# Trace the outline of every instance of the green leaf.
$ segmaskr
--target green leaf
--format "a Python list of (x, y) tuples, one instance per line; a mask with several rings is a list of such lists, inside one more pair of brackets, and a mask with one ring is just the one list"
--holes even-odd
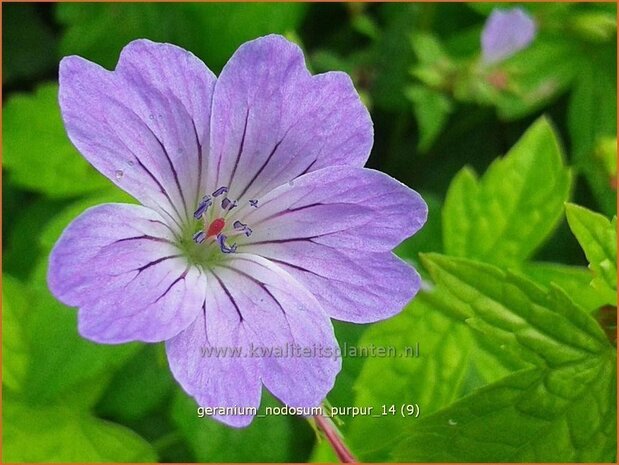
[(11, 227), (9, 235), (3, 237), (5, 247), (3, 253), (3, 269), (21, 280), (28, 280), (41, 254), (40, 239), (41, 231), (51, 219), (59, 213), (66, 204), (61, 201), (52, 201), (46, 198), (37, 198), (33, 201), (21, 200), (18, 208), (8, 214), (5, 209), (5, 215), (11, 218)]
[(33, 94), (18, 94), (10, 98), (3, 111), (3, 125), (5, 137), (3, 139), (3, 166), (10, 172), (13, 183), (28, 190), (39, 192), (53, 198), (72, 197), (96, 191), (111, 185), (110, 181), (96, 171), (71, 144), (63, 126), (57, 101), (58, 87), (54, 84), (46, 84), (37, 88)]
[(422, 260), (435, 282), (444, 288), (459, 304), (467, 316), (467, 323), (485, 334), (503, 348), (516, 351), (524, 360), (536, 365), (555, 367), (580, 361), (609, 350), (610, 346), (605, 334), (595, 320), (574, 303), (559, 288), (543, 289), (528, 279), (492, 266), (470, 260), (435, 254), (422, 255)]
[[(359, 343), (359, 347), (381, 347), (394, 350), (394, 355), (387, 357), (371, 357), (367, 359), (354, 386), (357, 394), (354, 405), (361, 407), (373, 407), (373, 413), (380, 417), (360, 416), (351, 419), (341, 418), (347, 423), (346, 438), (353, 451), (364, 461), (387, 461), (400, 431), (414, 419), (382, 414), (385, 406), (418, 403), (423, 416), (438, 410), (464, 395), (509, 373), (513, 365), (512, 360), (500, 360), (481, 345), (472, 330), (464, 323), (462, 310), (453, 305), (454, 299), (441, 290), (437, 292), (422, 293), (398, 316), (372, 326), (364, 335)], [(418, 348), (419, 356), (415, 356)]]
[(190, 445), (198, 462), (304, 462), (310, 450), (313, 433), (305, 420), (299, 417), (279, 416), (259, 417), (266, 406), (280, 406), (282, 405), (263, 389), (262, 405), (256, 418), (249, 427), (241, 429), (231, 428), (208, 417), (200, 418), (197, 413), (197, 404), (184, 393), (179, 391), (172, 404), (172, 418)]
[[(70, 403), (81, 402), (91, 404), (95, 401), (109, 376), (138, 349), (139, 344), (129, 344), (117, 346), (101, 345), (83, 339), (77, 332), (77, 319), (76, 310), (66, 307), (56, 300), (44, 286), (36, 285), (27, 288), (22, 296), (28, 299), (28, 312), (24, 319), (23, 329), (28, 349), (28, 369), (20, 386), (19, 393), (33, 405), (42, 405), (55, 400), (63, 399)], [(13, 289), (8, 288), (6, 294), (7, 301), (12, 302), (18, 297), (13, 294)], [(8, 335), (11, 341), (14, 336)]]
[[(585, 175), (589, 185), (604, 212), (609, 215), (616, 212), (616, 183), (607, 171), (607, 164), (597, 156), (595, 148), (607, 137), (616, 138), (617, 117), (616, 62), (616, 47), (614, 43), (609, 46), (591, 46), (584, 50), (578, 75), (570, 98), (567, 117), (573, 155), (578, 167)], [(612, 157), (616, 159), (616, 149)]]
[(372, 50), (375, 57), (374, 67), (376, 75), (372, 88), (372, 93), (375, 103), (378, 108), (390, 111), (410, 111), (403, 93), (405, 88), (409, 83), (409, 71), (416, 58), (412, 48), (405, 46), (409, 41), (409, 36), (419, 18), (419, 6), (411, 3), (385, 3), (378, 6), (381, 19), (384, 24), (383, 30), (378, 40), (374, 41)]
[(605, 299), (597, 292), (589, 286), (592, 276), (591, 271), (583, 267), (571, 266), (552, 263), (529, 263), (523, 265), (522, 270), (524, 274), (545, 287), (558, 286), (578, 305), (589, 312), (598, 309), (607, 303)]
[(570, 192), (571, 178), (569, 170), (563, 165), (563, 158), (554, 131), (546, 119), (542, 118), (529, 129), (504, 158), (496, 160), (481, 179), (477, 178), (474, 172), (468, 168), (462, 169), (450, 184), (443, 211), (443, 237), (446, 254), (471, 258), (501, 265), (514, 265), (522, 262), (532, 255), (553, 230), (562, 216), (563, 203), (567, 200)]
[(9, 275), (3, 273), (2, 306), (2, 384), (16, 392), (23, 386), (29, 367), (27, 336), (24, 332), (24, 319), (29, 309), (25, 289), (22, 283)]
[(501, 348), (514, 349), (535, 367), (521, 370), (477, 391), (442, 410), (408, 425), (398, 440), (391, 459), (397, 461), (509, 462), (613, 461), (616, 444), (616, 353), (595, 321), (555, 287), (547, 291), (536, 286), (529, 280), (488, 265), (464, 259), (428, 254), (423, 260), (437, 284), (449, 293), (467, 315), (467, 322), (484, 333)]
[(501, 70), (506, 74), (506, 87), (499, 86), (494, 102), (500, 117), (507, 120), (513, 120), (522, 118), (546, 106), (569, 88), (578, 69), (578, 63), (573, 59), (575, 51), (575, 46), (563, 37), (548, 39), (538, 38), (530, 47), (518, 53), (501, 65)]
[(616, 216), (610, 221), (604, 216), (574, 204), (566, 204), (566, 213), (569, 225), (584, 251), (589, 263), (589, 267), (594, 275), (591, 285), (604, 299), (607, 303), (617, 306), (617, 249)]
[(2, 463), (18, 462), (23, 463), (50, 462), (153, 462), (157, 460), (156, 454), (150, 445), (132, 431), (122, 426), (98, 419), (85, 412), (81, 412), (65, 406), (47, 405), (35, 407), (18, 401), (8, 396), (3, 396), (3, 407), (2, 411), (3, 425), (2, 433), (3, 441)]
[(420, 137), (418, 146), (419, 150), (423, 152), (429, 149), (447, 122), (449, 114), (452, 109), (452, 102), (443, 94), (423, 86), (411, 86), (406, 91), (406, 95), (413, 103), (413, 108), (419, 127)]
[(616, 359), (607, 353), (605, 357), (553, 370), (532, 369), (521, 371), (479, 390), (441, 411), (410, 424), (401, 435), (390, 460), (401, 462), (614, 462), (616, 447)]
[(140, 350), (123, 366), (116, 372), (98, 404), (97, 409), (98, 414), (106, 418), (128, 421), (135, 420), (151, 412), (161, 405), (170, 392), (174, 385), (174, 381), (170, 373), (164, 350), (164, 345), (146, 345)]
[(78, 54), (110, 68), (114, 67), (121, 49), (131, 40), (142, 38), (163, 42), (170, 42), (188, 49), (200, 57), (213, 71), (218, 72), (228, 60), (237, 47), (246, 41), (270, 33), (285, 33), (295, 30), (304, 16), (307, 5), (300, 3), (293, 4), (279, 3), (262, 4), (256, 3), (211, 3), (161, 4), (131, 3), (83, 5), (63, 4), (58, 5), (58, 20), (68, 28), (61, 42), (62, 55)]

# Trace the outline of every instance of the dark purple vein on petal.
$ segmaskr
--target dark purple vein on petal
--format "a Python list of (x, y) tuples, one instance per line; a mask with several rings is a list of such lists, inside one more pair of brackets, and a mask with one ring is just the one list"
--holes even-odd
[(196, 126), (195, 125), (195, 121), (191, 118), (193, 130), (197, 147), (198, 153), (197, 151), (198, 161), (198, 175), (197, 180), (196, 193), (195, 206), (197, 206), (200, 200), (200, 196), (202, 195), (201, 189), (203, 156), (202, 149), (202, 145), (200, 141)]
[[(279, 308), (283, 316), (293, 341), (296, 342), (294, 336), (292, 328), (289, 321), (288, 322), (287, 314), (285, 310), (277, 299), (273, 295), (263, 282), (261, 282), (250, 275), (242, 271), (230, 266), (223, 265), (222, 267), (226, 268), (243, 276), (250, 280), (260, 287), (264, 292), (266, 292)], [(245, 260), (246, 261), (252, 261), (250, 260)], [(259, 264), (257, 265), (264, 266)]]
[[(174, 212), (178, 215), (178, 220), (182, 219), (182, 216), (171, 199), (167, 191), (160, 182), (148, 168), (142, 163), (140, 159), (122, 139), (123, 138), (118, 137), (118, 141), (131, 153), (139, 165), (155, 183), (159, 187), (160, 191), (167, 199)], [(131, 108), (125, 105), (125, 103), (113, 98), (115, 103), (116, 103), (130, 112), (136, 117), (138, 121), (145, 125), (152, 134), (152, 131), (142, 118)], [(162, 208), (161, 210), (165, 212), (179, 228), (182, 228), (180, 224), (167, 210)], [(111, 125), (106, 121), (112, 133), (114, 132)]]
[(178, 238), (177, 232), (173, 229), (166, 223), (162, 221), (157, 220), (153, 220), (149, 219), (150, 220), (146, 220), (151, 223), (155, 223), (159, 224), (163, 226), (167, 229), (177, 238)]
[[(139, 159), (135, 154), (134, 157), (139, 165), (158, 186), (162, 194), (167, 198), (168, 202), (174, 211), (178, 216), (179, 221), (182, 217), (182, 216), (176, 207), (166, 190), (160, 182), (146, 167)], [(174, 222), (178, 227), (182, 229), (180, 224), (166, 209), (162, 209)]]
[(240, 195), (237, 196), (237, 199), (242, 199), (242, 198), (260, 175), (268, 165), (281, 144), (285, 139), (288, 133), (288, 130), (284, 135), (274, 146), (267, 158), (249, 182), (247, 186), (243, 190)]
[(117, 240), (113, 242), (112, 243), (112, 244), (116, 244), (116, 243), (134, 240), (149, 240), (159, 242), (163, 242), (175, 245), (174, 242), (171, 241), (167, 239), (154, 236), (146, 235), (141, 235), (139, 236), (135, 236), (123, 238)]
[(245, 321), (240, 310), (236, 302), (227, 288), (224, 284), (222, 280), (212, 269), (211, 273), (215, 278), (218, 282), (220, 286), (227, 296), (233, 305), (240, 319), (240, 323), (241, 322)]
[(240, 159), (242, 155), (247, 132), (248, 120), (250, 109), (248, 106), (247, 110), (244, 123), (244, 127), (243, 132), (236, 159), (229, 181), (226, 186), (230, 187), (231, 186), (239, 164), (240, 163)]
[(187, 275), (190, 268), (189, 265), (182, 274), (170, 284), (170, 285), (164, 292), (164, 293), (159, 296), (153, 303), (157, 302), (166, 295), (167, 295), (170, 290), (179, 282), (185, 280), (186, 276)]
[(184, 193), (179, 180), (178, 174), (170, 157), (168, 152), (163, 143), (151, 128), (146, 123), (145, 125), (149, 131), (155, 139), (163, 152), (168, 162), (181, 198), (185, 212), (186, 219), (188, 219), (189, 215), (187, 203), (185, 198)]
[[(333, 203), (331, 204), (319, 203), (315, 203), (293, 208), (289, 208), (272, 214), (255, 222), (252, 222), (252, 226), (256, 226), (261, 224), (268, 220), (284, 216), (289, 213), (293, 213), (299, 211), (318, 206), (322, 206), (337, 205)], [(349, 205), (344, 203), (340, 203), (344, 205)]]
[(133, 271), (138, 271), (138, 274), (147, 269), (158, 264), (171, 259), (176, 258), (182, 257), (182, 255), (180, 254), (176, 254), (174, 255), (166, 256), (150, 262), (145, 265), (138, 268)]

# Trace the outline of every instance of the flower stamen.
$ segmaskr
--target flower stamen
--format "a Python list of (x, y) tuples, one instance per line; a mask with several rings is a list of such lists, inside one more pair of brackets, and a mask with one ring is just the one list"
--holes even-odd
[(212, 204), (212, 200), (210, 196), (206, 195), (205, 195), (200, 202), (197, 209), (196, 209), (194, 213), (194, 217), (197, 221), (198, 220), (203, 216), (206, 211)]
[(227, 236), (223, 234), (219, 234), (217, 237), (217, 242), (220, 247), (221, 250), (223, 254), (235, 253), (237, 248), (237, 243), (233, 243), (230, 247), (226, 244)]
[[(209, 195), (203, 197), (194, 213), (194, 218), (203, 222), (202, 228), (193, 234), (192, 238), (195, 243), (207, 246), (213, 242), (211, 238), (215, 238), (215, 242), (219, 245), (221, 252), (226, 254), (235, 253), (237, 249), (237, 244), (228, 245), (227, 240), (228, 238), (240, 235), (250, 236), (253, 231), (249, 226), (239, 220), (231, 221), (227, 220), (228, 214), (232, 209), (238, 206), (238, 201), (229, 199), (226, 195), (229, 189), (225, 186), (221, 186)], [(213, 198), (224, 195), (220, 203), (221, 209), (213, 203)], [(254, 208), (258, 208), (258, 200), (253, 199), (248, 202)], [(232, 228), (226, 232), (226, 227), (232, 223)], [(212, 205), (213, 209), (206, 213)]]
[(228, 188), (226, 186), (222, 186), (220, 187), (212, 193), (213, 197), (217, 197), (228, 192)]

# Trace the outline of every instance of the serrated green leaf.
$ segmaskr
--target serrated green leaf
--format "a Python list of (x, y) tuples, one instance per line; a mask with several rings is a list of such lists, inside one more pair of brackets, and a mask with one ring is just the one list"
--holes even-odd
[(493, 266), (459, 258), (428, 254), (422, 259), (441, 290), (451, 293), (451, 299), (468, 314), (467, 322), (487, 335), (489, 339), (502, 348), (512, 349), (535, 367), (522, 370), (478, 390), (434, 414), (409, 423), (397, 439), (390, 460), (399, 461), (519, 462), (613, 461), (616, 444), (616, 354), (596, 322), (556, 287), (548, 291), (538, 287), (527, 279), (501, 270)]
[(591, 282), (592, 287), (604, 298), (606, 303), (617, 306), (617, 251), (616, 216), (610, 221), (604, 216), (574, 204), (566, 204), (566, 213), (569, 225), (584, 251), (594, 276)]
[(559, 287), (578, 305), (589, 312), (600, 308), (606, 303), (605, 299), (589, 286), (592, 276), (591, 271), (583, 267), (563, 265), (552, 263), (526, 263), (521, 269), (524, 274), (545, 287), (549, 287), (554, 284)]
[(435, 254), (423, 255), (422, 260), (435, 282), (443, 287), (468, 313), (467, 322), (506, 348), (515, 350), (523, 359), (538, 366), (555, 367), (588, 359), (610, 351), (610, 345), (604, 333), (595, 320), (575, 304), (557, 287), (545, 290), (526, 278), (492, 266), (470, 260)]
[(3, 440), (2, 463), (71, 462), (154, 462), (157, 458), (156, 453), (149, 444), (132, 431), (122, 426), (98, 419), (87, 413), (63, 406), (46, 405), (35, 407), (3, 395), (3, 427), (2, 432)]
[(10, 172), (13, 183), (28, 190), (39, 192), (53, 198), (73, 197), (103, 189), (112, 184), (92, 167), (72, 145), (67, 136), (61, 120), (59, 107), (57, 102), (58, 88), (57, 84), (46, 84), (41, 86), (32, 94), (19, 94), (10, 98), (3, 111), (3, 166)]
[[(256, 417), (249, 427), (241, 429), (231, 428), (208, 417), (200, 418), (197, 413), (197, 403), (180, 390), (175, 397), (172, 407), (172, 419), (189, 443), (198, 462), (303, 462), (310, 450), (313, 433), (308, 425), (301, 425), (306, 421), (300, 417), (278, 416)], [(265, 406), (280, 406), (282, 405), (263, 389), (262, 404), (258, 413), (264, 413)]]
[[(353, 419), (347, 419), (346, 438), (353, 451), (364, 461), (387, 461), (400, 430), (414, 419), (381, 414), (384, 406), (418, 403), (424, 417), (462, 396), (509, 373), (513, 361), (508, 362), (510, 369), (482, 346), (462, 320), (462, 312), (450, 303), (445, 292), (421, 293), (399, 316), (372, 326), (361, 339), (359, 346), (377, 346), (396, 349), (393, 357), (368, 357), (354, 386), (356, 392), (355, 405), (362, 407), (374, 407), (373, 413), (380, 417), (360, 416)], [(414, 353), (418, 346), (419, 357), (405, 355)]]
[(554, 131), (546, 119), (542, 118), (529, 129), (504, 158), (496, 160), (480, 180), (469, 168), (464, 168), (453, 180), (448, 191), (443, 211), (443, 237), (446, 254), (471, 258), (501, 265), (516, 265), (529, 258), (548, 236), (561, 218), (563, 203), (568, 199), (571, 182), (570, 171), (564, 166), (562, 155)]
[(616, 449), (616, 358), (608, 357), (572, 365), (556, 370), (531, 369), (519, 372), (481, 389), (437, 413), (410, 424), (401, 435), (390, 460), (401, 462), (614, 462)]

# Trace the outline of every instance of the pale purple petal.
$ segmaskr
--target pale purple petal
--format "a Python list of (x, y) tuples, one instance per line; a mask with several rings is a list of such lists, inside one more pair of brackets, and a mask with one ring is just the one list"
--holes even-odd
[(490, 64), (499, 62), (513, 55), (519, 51), (525, 48), (534, 40), (536, 33), (536, 25), (532, 18), (521, 8), (516, 8), (508, 10), (495, 9), (488, 18), (481, 36), (482, 56), (484, 62)]
[[(285, 404), (297, 407), (314, 407), (319, 405), (333, 386), (335, 378), (341, 367), (341, 361), (336, 357), (337, 345), (330, 321), (314, 297), (285, 271), (260, 257), (247, 254), (238, 254), (208, 274), (209, 287), (205, 305), (205, 319), (200, 319), (191, 327), (167, 343), (168, 357), (172, 371), (185, 390), (195, 397), (201, 405), (218, 406), (231, 404), (244, 407), (257, 405), (255, 380), (257, 368), (264, 385)], [(204, 344), (221, 347), (241, 347), (246, 357), (219, 358), (203, 357), (200, 348)], [(234, 426), (243, 426), (251, 420), (247, 417), (233, 418), (226, 417), (219, 419)], [(293, 347), (314, 352), (296, 356)], [(287, 349), (290, 356), (280, 356)], [(251, 351), (252, 346), (262, 351)]]
[(110, 179), (145, 205), (161, 212), (169, 221), (180, 225), (190, 218), (201, 193), (204, 180), (206, 150), (209, 138), (210, 108), (215, 77), (201, 61), (187, 51), (169, 44), (158, 44), (145, 40), (138, 40), (127, 45), (121, 54), (116, 71), (110, 72), (93, 63), (76, 56), (64, 58), (60, 65), (60, 81), (59, 100), (66, 129), (71, 140), (89, 162)]
[(333, 72), (312, 76), (306, 68), (302, 52), (299, 47), (280, 36), (271, 35), (244, 44), (235, 53), (223, 70), (215, 86), (211, 132), (211, 159), (208, 173), (210, 186), (229, 186), (231, 198), (242, 200), (255, 198), (279, 185), (305, 173), (329, 166), (345, 165), (362, 167), (369, 155), (373, 139), (372, 122), (349, 77), (345, 73)]
[(107, 204), (89, 209), (72, 222), (65, 230), (51, 253), (48, 274), (48, 285), (53, 294), (67, 305), (79, 307), (78, 324), (81, 335), (96, 342), (113, 343), (132, 341), (159, 342), (174, 336), (191, 324), (199, 313), (205, 294), (205, 277), (196, 267), (190, 266), (180, 250), (174, 244), (175, 238), (173, 232), (160, 215), (152, 210), (141, 206), (118, 204)]
[(399, 312), (419, 290), (420, 280), (414, 269), (394, 256), (390, 251), (403, 240), (416, 232), (425, 223), (428, 208), (417, 193), (383, 173), (362, 168), (336, 167), (316, 171), (303, 176), (274, 190), (262, 199), (259, 208), (245, 207), (244, 221), (252, 230), (252, 235), (241, 243), (238, 250), (263, 256), (283, 267), (315, 295), (329, 316), (341, 320), (365, 323), (387, 318)]
[(249, 212), (242, 218), (253, 230), (251, 237), (242, 244), (240, 251), (252, 252), (252, 244), (282, 243), (300, 241), (311, 241), (338, 249), (343, 248), (353, 249), (360, 253), (390, 251), (403, 240), (416, 232), (426, 222), (427, 206), (417, 193), (384, 173), (364, 168), (334, 167), (312, 172), (273, 190), (262, 199), (259, 208), (244, 207)]
[(295, 242), (254, 245), (251, 250), (255, 253), (266, 258), (285, 269), (307, 289), (311, 291), (329, 316), (339, 320), (357, 323), (370, 323), (388, 318), (400, 312), (420, 289), (420, 278), (414, 268), (389, 252), (366, 253), (354, 250), (333, 248), (311, 241)]
[[(195, 398), (200, 407), (244, 408), (253, 407), (258, 408), (260, 404), (262, 384), (260, 380), (260, 360), (241, 356), (236, 356), (231, 352), (239, 347), (247, 351), (254, 335), (245, 325), (240, 322), (238, 314), (232, 306), (229, 298), (215, 278), (211, 276), (207, 281), (206, 300), (197, 319), (184, 331), (166, 342), (166, 350), (171, 371), (186, 392)], [(250, 415), (216, 415), (215, 418), (231, 426), (240, 427), (248, 425), (254, 418)]]

